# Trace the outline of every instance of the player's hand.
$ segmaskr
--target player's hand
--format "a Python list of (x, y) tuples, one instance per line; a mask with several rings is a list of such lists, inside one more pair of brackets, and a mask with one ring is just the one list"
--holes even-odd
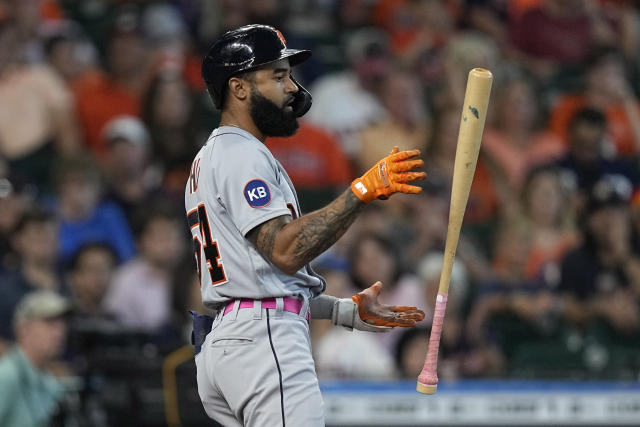
[(364, 203), (368, 203), (376, 199), (386, 199), (391, 195), (397, 192), (416, 194), (421, 192), (421, 188), (417, 186), (407, 184), (405, 183), (426, 178), (426, 172), (409, 172), (424, 165), (423, 160), (414, 158), (420, 154), (420, 150), (411, 150), (399, 152), (396, 145), (391, 153), (381, 160), (362, 176), (352, 182), (351, 188), (355, 195)]
[(421, 310), (412, 306), (396, 306), (383, 304), (378, 301), (378, 296), (382, 288), (382, 284), (379, 280), (375, 284), (353, 296), (352, 299), (357, 305), (359, 318), (364, 322), (370, 325), (386, 327), (414, 327), (418, 321), (422, 321), (426, 314)]

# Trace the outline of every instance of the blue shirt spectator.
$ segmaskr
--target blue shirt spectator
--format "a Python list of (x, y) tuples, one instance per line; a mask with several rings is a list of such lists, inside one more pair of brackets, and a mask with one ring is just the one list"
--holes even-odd
[(60, 224), (59, 244), (60, 254), (63, 262), (70, 260), (79, 248), (88, 243), (106, 243), (116, 251), (120, 262), (131, 259), (135, 253), (135, 246), (128, 222), (121, 209), (115, 204), (111, 202), (103, 202), (97, 206), (90, 216), (77, 220), (63, 219)]

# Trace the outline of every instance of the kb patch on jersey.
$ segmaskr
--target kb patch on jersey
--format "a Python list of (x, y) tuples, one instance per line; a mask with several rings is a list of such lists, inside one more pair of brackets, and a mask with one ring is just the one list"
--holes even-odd
[(245, 198), (250, 206), (254, 208), (258, 208), (266, 206), (271, 201), (271, 196), (269, 188), (265, 182), (259, 179), (255, 179), (248, 182), (245, 186), (244, 190), (244, 194)]

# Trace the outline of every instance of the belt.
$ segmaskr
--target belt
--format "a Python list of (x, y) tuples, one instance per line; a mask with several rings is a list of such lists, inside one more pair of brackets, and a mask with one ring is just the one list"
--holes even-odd
[[(296, 314), (299, 314), (305, 302), (297, 298), (287, 297), (283, 297), (283, 310), (289, 312)], [(272, 309), (276, 309), (277, 305), (275, 297), (260, 300), (262, 308)], [(239, 309), (250, 308), (254, 307), (254, 299), (243, 299), (245, 298), (241, 299), (240, 298)], [(232, 311), (237, 300), (232, 300), (224, 307), (223, 315), (225, 315)], [(308, 322), (310, 319), (310, 310), (306, 311), (305, 318)]]

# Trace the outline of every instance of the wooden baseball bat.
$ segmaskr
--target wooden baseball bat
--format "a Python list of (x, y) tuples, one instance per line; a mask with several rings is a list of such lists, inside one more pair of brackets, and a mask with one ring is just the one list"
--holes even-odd
[(424, 366), (417, 380), (417, 391), (424, 394), (432, 394), (436, 392), (438, 382), (437, 371), (437, 363), (441, 332), (445, 313), (453, 262), (458, 244), (461, 227), (476, 166), (484, 127), (493, 78), (492, 73), (488, 70), (480, 68), (474, 68), (469, 72), (462, 112), (455, 159), (452, 186), (448, 227), (442, 268), (428, 348)]

